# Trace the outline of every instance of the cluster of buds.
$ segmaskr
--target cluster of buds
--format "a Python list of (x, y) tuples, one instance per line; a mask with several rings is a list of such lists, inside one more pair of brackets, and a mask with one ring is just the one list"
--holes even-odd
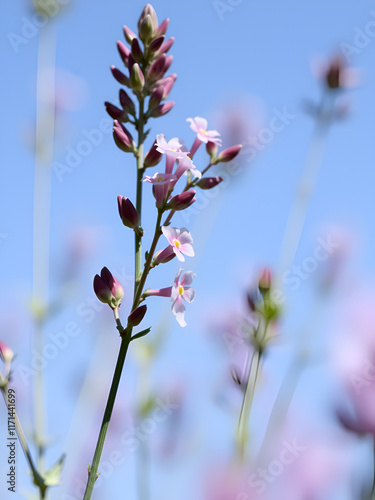
[[(147, 3), (138, 21), (138, 35), (126, 26), (123, 27), (125, 39), (128, 45), (120, 41), (116, 42), (120, 57), (125, 67), (125, 73), (116, 67), (111, 65), (111, 71), (115, 79), (128, 90), (121, 88), (119, 94), (120, 108), (109, 102), (105, 102), (106, 109), (109, 115), (115, 120), (113, 134), (117, 146), (124, 151), (137, 154), (137, 148), (130, 133), (123, 124), (129, 122), (138, 127), (140, 118), (144, 124), (149, 118), (162, 116), (169, 112), (175, 104), (171, 101), (165, 102), (169, 95), (176, 79), (176, 74), (165, 76), (173, 60), (173, 56), (167, 54), (174, 42), (173, 36), (167, 40), (165, 36), (169, 23), (169, 19), (165, 19), (159, 26), (156, 13), (151, 5)], [(135, 104), (128, 93), (130, 90), (142, 104), (148, 98), (147, 108), (142, 113), (142, 117), (137, 117)]]

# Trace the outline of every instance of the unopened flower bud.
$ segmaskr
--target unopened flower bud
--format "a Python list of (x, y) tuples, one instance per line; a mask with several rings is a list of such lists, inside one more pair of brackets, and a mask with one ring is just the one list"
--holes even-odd
[(165, 100), (167, 98), (171, 91), (176, 80), (177, 76), (176, 74), (173, 74), (165, 78), (163, 83), (164, 91), (163, 95), (162, 100)]
[(168, 18), (167, 18), (160, 24), (156, 31), (156, 35), (158, 36), (161, 35), (165, 35), (166, 32), (168, 28), (170, 19)]
[(131, 53), (136, 63), (142, 62), (141, 61), (143, 57), (143, 53), (140, 46), (137, 38), (134, 38), (131, 45)]
[(122, 124), (122, 123), (115, 119), (113, 130), (113, 136), (117, 146), (125, 152), (136, 152), (136, 146), (132, 137), (130, 133)]
[(129, 28), (125, 25), (123, 27), (124, 35), (128, 43), (131, 45), (132, 42), (135, 37), (136, 39), (136, 34)]
[(168, 113), (173, 107), (175, 103), (176, 102), (170, 101), (160, 105), (152, 111), (151, 116), (156, 118), (159, 117), (160, 117)]
[(259, 280), (258, 286), (259, 290), (262, 294), (262, 295), (270, 290), (271, 284), (271, 273), (269, 269), (268, 268), (264, 268), (261, 273)]
[(155, 54), (160, 48), (162, 45), (166, 36), (162, 35), (157, 37), (152, 40), (149, 46), (149, 50), (151, 54)]
[(145, 20), (148, 15), (149, 17), (151, 22), (152, 30), (155, 31), (158, 29), (158, 21), (156, 13), (152, 5), (147, 3), (143, 10), (138, 21), (138, 30), (141, 30), (141, 27)]
[(171, 245), (168, 246), (168, 247), (155, 253), (152, 265), (154, 266), (171, 261), (176, 255)]
[(93, 284), (95, 293), (100, 301), (109, 305), (113, 309), (119, 307), (124, 296), (124, 291), (122, 287), (115, 277), (114, 277), (106, 267), (103, 267), (100, 275), (95, 275)]
[(118, 51), (122, 60), (126, 67), (127, 65), (128, 67), (128, 59), (130, 54), (130, 50), (129, 49), (123, 42), (119, 41), (117, 41), (117, 45)]
[(217, 156), (218, 148), (217, 144), (213, 142), (209, 141), (206, 144), (206, 150), (209, 155), (211, 158), (215, 158)]
[(159, 106), (163, 98), (164, 90), (164, 85), (163, 87), (162, 85), (157, 87), (152, 91), (149, 102), (149, 110), (153, 110)]
[(197, 186), (200, 188), (205, 190), (213, 188), (219, 184), (223, 181), (223, 177), (222, 177), (216, 176), (218, 177), (210, 177), (202, 178), (198, 181)]
[(0, 357), (3, 362), (8, 364), (9, 363), (13, 360), (14, 354), (12, 350), (5, 342), (0, 340)]
[(190, 205), (196, 201), (196, 198), (194, 198), (196, 191), (192, 190), (188, 190), (190, 191), (185, 191), (171, 198), (167, 205), (168, 210), (169, 209), (176, 210), (183, 210), (190, 206)]
[(146, 154), (144, 158), (144, 167), (146, 168), (156, 166), (161, 160), (164, 154), (157, 151), (157, 146), (156, 142), (155, 142), (150, 149)]
[(167, 40), (167, 41), (162, 44), (158, 52), (159, 54), (163, 54), (167, 53), (172, 46), (176, 38), (172, 37)]
[(154, 35), (155, 30), (153, 29), (153, 25), (152, 20), (150, 15), (147, 15), (144, 19), (139, 29), (139, 36), (140, 38), (144, 43), (146, 45), (151, 41)]
[(132, 203), (127, 197), (123, 197), (119, 195), (117, 198), (119, 214), (122, 221), (125, 226), (133, 229), (138, 227), (140, 223), (140, 217), (136, 209)]
[(155, 82), (164, 76), (164, 75), (170, 66), (173, 60), (173, 56), (167, 56), (163, 54), (152, 64), (147, 73), (147, 79), (151, 82)]
[(130, 80), (132, 89), (136, 91), (140, 91), (143, 90), (145, 81), (143, 74), (138, 63), (135, 63), (132, 68), (132, 70)]
[(229, 162), (231, 161), (238, 155), (242, 148), (242, 145), (236, 145), (228, 148), (222, 151), (218, 156), (218, 162)]
[(120, 109), (108, 102), (104, 102), (105, 105), (107, 113), (114, 119), (123, 122), (127, 122), (128, 120), (128, 116), (126, 112), (122, 109)]
[(119, 97), (120, 103), (123, 109), (128, 113), (132, 115), (134, 115), (135, 111), (135, 105), (134, 103), (127, 93), (122, 89), (120, 89), (119, 93)]
[(111, 70), (112, 74), (114, 77), (119, 83), (128, 87), (130, 87), (130, 79), (126, 76), (119, 70), (114, 66), (111, 66)]
[(128, 318), (128, 326), (133, 327), (137, 326), (140, 324), (144, 317), (146, 313), (147, 309), (147, 305), (141, 305), (133, 311), (131, 313)]
[(340, 81), (342, 74), (345, 68), (345, 64), (342, 58), (339, 56), (333, 59), (330, 63), (328, 70), (325, 77), (326, 83), (329, 88), (333, 90), (337, 89), (341, 87)]

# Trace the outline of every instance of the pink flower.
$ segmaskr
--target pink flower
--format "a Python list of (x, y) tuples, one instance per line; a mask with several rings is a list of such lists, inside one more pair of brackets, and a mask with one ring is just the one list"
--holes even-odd
[(200, 179), (202, 175), (201, 173), (196, 167), (190, 157), (186, 155), (179, 158), (178, 159), (178, 165), (176, 169), (175, 173), (177, 180), (183, 175), (181, 174), (186, 174), (187, 170), (191, 170), (190, 171), (194, 177), (196, 177)]
[(13, 352), (9, 346), (3, 341), (0, 340), (0, 357), (4, 363), (10, 363), (12, 360), (14, 356)]
[(173, 286), (161, 289), (149, 290), (144, 293), (144, 297), (151, 296), (155, 296), (170, 297), (172, 301), (172, 311), (181, 327), (185, 327), (186, 323), (184, 318), (186, 309), (182, 301), (184, 300), (189, 303), (193, 301), (195, 296), (195, 290), (189, 286), (196, 275), (190, 271), (186, 272), (180, 277), (183, 269), (180, 269), (175, 278)]
[(216, 144), (221, 145), (221, 139), (219, 139), (220, 133), (215, 130), (208, 131), (207, 129), (208, 125), (207, 120), (203, 118), (199, 117), (195, 117), (194, 119), (188, 117), (187, 121), (190, 122), (190, 127), (193, 131), (197, 133), (197, 138), (202, 142), (206, 143), (210, 141)]
[(147, 176), (143, 177), (142, 181), (147, 182), (153, 184), (153, 193), (156, 200), (156, 205), (158, 208), (162, 208), (167, 200), (170, 189), (170, 184), (174, 181), (178, 181), (176, 175), (169, 173), (155, 173), (153, 177)]
[(177, 138), (173, 138), (167, 142), (163, 133), (156, 136), (156, 150), (161, 153), (166, 155), (166, 168), (165, 172), (168, 174), (172, 173), (173, 166), (177, 158), (181, 158), (184, 154), (181, 150), (183, 143)]
[(163, 226), (162, 231), (169, 243), (178, 259), (182, 262), (186, 261), (183, 255), (184, 254), (191, 257), (195, 256), (194, 250), (192, 245), (193, 239), (189, 231), (185, 228), (179, 229), (168, 226)]

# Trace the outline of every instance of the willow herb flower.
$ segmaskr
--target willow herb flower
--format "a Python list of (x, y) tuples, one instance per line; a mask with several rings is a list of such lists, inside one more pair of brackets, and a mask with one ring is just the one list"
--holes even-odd
[(221, 139), (219, 138), (220, 134), (217, 130), (207, 130), (208, 126), (207, 120), (201, 117), (196, 117), (194, 118), (187, 118), (187, 122), (190, 122), (190, 128), (197, 134), (189, 155), (192, 160), (195, 153), (201, 144), (210, 142), (215, 144), (221, 146)]
[(149, 290), (144, 293), (144, 297), (153, 296), (170, 297), (172, 302), (172, 311), (181, 327), (185, 327), (187, 324), (185, 320), (185, 315), (186, 309), (183, 300), (190, 303), (195, 299), (195, 290), (190, 286), (193, 280), (196, 275), (191, 271), (186, 272), (181, 275), (183, 270), (181, 267), (176, 275), (173, 286), (160, 289)]
[(163, 226), (162, 231), (172, 249), (176, 256), (181, 262), (185, 262), (184, 254), (191, 257), (195, 256), (194, 250), (192, 245), (193, 239), (189, 231), (185, 228), (178, 229), (173, 227), (167, 226)]
[(173, 166), (177, 158), (181, 158), (183, 155), (181, 148), (184, 144), (177, 138), (173, 138), (167, 142), (163, 133), (156, 136), (156, 150), (161, 153), (166, 155), (166, 167), (165, 172), (168, 174), (172, 173)]

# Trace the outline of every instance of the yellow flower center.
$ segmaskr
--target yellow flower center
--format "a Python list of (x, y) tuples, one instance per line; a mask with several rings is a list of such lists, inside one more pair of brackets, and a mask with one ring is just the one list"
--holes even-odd
[(176, 238), (173, 243), (174, 243), (175, 247), (178, 248), (182, 245), (181, 244)]
[(182, 295), (184, 293), (184, 289), (180, 284), (178, 288), (179, 295)]
[(205, 129), (201, 128), (200, 129), (200, 133), (204, 134), (202, 135), (207, 135), (207, 131)]
[(163, 178), (161, 177), (159, 177), (155, 180), (158, 182), (164, 181), (163, 180)]

